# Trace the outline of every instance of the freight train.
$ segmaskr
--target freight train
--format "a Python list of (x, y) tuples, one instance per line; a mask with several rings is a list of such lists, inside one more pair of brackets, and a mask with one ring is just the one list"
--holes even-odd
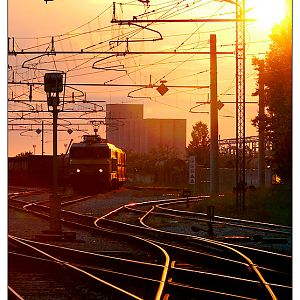
[[(27, 155), (12, 157), (8, 157), (8, 184), (18, 186), (25, 186), (44, 187), (48, 188), (53, 186), (53, 155), (35, 155), (29, 154)], [(58, 161), (58, 185), (61, 187), (66, 184), (69, 170), (69, 161), (67, 155), (58, 155), (57, 159)]]
[(69, 156), (70, 178), (71, 185), (76, 189), (82, 189), (88, 187), (98, 189), (112, 189), (120, 187), (126, 180), (126, 155), (124, 151), (109, 143), (102, 139), (97, 135), (85, 135), (83, 141), (78, 143), (73, 143), (70, 149)]

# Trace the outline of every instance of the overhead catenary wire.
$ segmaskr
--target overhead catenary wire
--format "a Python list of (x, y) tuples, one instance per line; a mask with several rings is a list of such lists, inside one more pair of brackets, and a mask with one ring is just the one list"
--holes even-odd
[[(98, 21), (96, 16), (95, 18), (88, 22), (67, 33), (64, 35), (58, 35), (56, 41), (62, 43), (63, 48), (63, 41), (67, 41), (74, 38), (93, 33), (97, 33), (106, 31), (116, 25), (108, 26), (102, 30), (99, 25), (98, 28), (92, 28), (92, 22)], [(82, 59), (80, 55), (76, 55), (70, 54), (72, 55), (68, 55), (69, 59), (75, 58), (79, 63), (81, 59), (81, 62), (75, 66), (67, 67), (67, 71), (69, 74), (68, 78), (76, 78), (80, 76), (84, 76), (84, 72), (81, 71), (90, 68), (89, 63), (98, 58), (96, 55), (88, 58), (88, 62), (86, 58)], [(124, 61), (128, 62), (127, 66), (126, 66), (129, 71), (128, 73), (132, 72), (130, 76), (138, 72), (145, 78), (148, 76), (143, 75), (147, 71), (147, 67), (153, 67), (159, 63), (157, 62), (144, 64), (145, 68), (134, 61), (138, 57), (142, 57), (137, 54), (131, 57), (125, 56), (124, 57), (120, 56), (116, 57), (115, 61)], [(167, 15), (163, 16), (167, 18), (172, 18), (176, 17), (177, 12), (171, 11), (171, 6), (170, 7), (166, 7), (164, 12), (161, 10), (160, 14), (164, 13)], [(178, 65), (173, 68), (174, 72), (175, 71), (180, 68), (180, 65), (184, 65), (185, 62), (191, 62), (197, 60), (192, 57), (188, 60), (178, 60), (171, 63)], [(62, 63), (66, 63), (65, 58), (68, 56), (65, 56), (62, 58), (52, 56), (48, 62), (50, 64), (52, 63), (57, 64)], [(176, 81), (193, 75), (185, 75), (181, 77), (175, 75), (173, 79), (168, 77), (168, 83), (172, 82), (172, 80)], [(187, 47), (194, 47), (199, 45), (199, 39), (190, 43), (183, 43)], [(43, 73), (36, 70), (35, 71), (39, 81), (43, 81)], [(40, 87), (35, 85), (36, 92), (43, 93), (42, 84)], [(101, 45), (90, 45), (91, 49), (97, 49), (98, 47), (102, 47), (104, 43)], [(131, 31), (123, 34), (126, 36), (131, 36), (135, 34), (135, 33)], [(157, 78), (164, 78), (163, 76), (159, 77), (157, 73), (153, 74), (153, 78), (156, 78), (156, 80), (160, 80)], [(136, 83), (139, 81), (134, 78), (130, 79), (128, 75), (128, 79)], [(165, 62), (161, 61), (161, 63), (167, 65), (169, 59), (166, 59)], [(169, 1), (169, 4), (175, 7), (174, 1)], [(183, 39), (188, 38), (192, 35), (190, 33), (189, 35), (183, 36)], [(24, 80), (29, 73), (25, 73), (22, 76)], [(181, 89), (180, 93), (189, 93), (183, 89)], [(21, 98), (26, 96), (26, 91), (24, 91)], [(174, 95), (174, 92), (169, 92), (168, 96)], [(92, 72), (89, 75), (87, 72), (86, 76), (91, 75), (96, 73)], [(106, 91), (100, 92), (102, 91), (96, 92), (93, 93), (105, 93)], [(204, 3), (211, 3), (214, 1), (207, 1)], [(115, 78), (112, 82), (122, 78)], [(108, 42), (112, 39), (108, 39), (104, 42)], [(165, 74), (169, 75), (173, 73), (172, 72), (168, 74), (167, 71)], [(153, 15), (159, 13), (157, 12), (153, 12)], [(172, 35), (168, 35), (168, 37), (172, 38)], [(49, 42), (44, 44), (49, 46)], [(209, 60), (207, 58), (199, 60)], [(169, 73), (172, 69), (173, 65), (169, 70)], [(114, 89), (118, 85), (112, 86)], [(182, 1), (180, 3), (182, 4), (186, 1)], [(194, 32), (198, 33), (199, 29)], [(133, 5), (134, 1), (131, 1), (132, 5)], [(201, 1), (202, 5), (205, 1)], [(83, 30), (87, 28), (89, 30)], [(78, 32), (82, 30), (82, 33)], [(89, 44), (92, 44), (91, 40)], [(157, 100), (156, 103), (160, 103)], [(108, 83), (106, 86), (109, 87)], [(150, 16), (145, 16), (146, 18)], [(159, 96), (160, 100), (162, 98)], [(169, 12), (167, 13), (168, 8)], [(195, 72), (193, 73), (190, 74), (195, 74)], [(111, 92), (114, 93), (114, 90)], [(136, 33), (138, 34), (138, 30)], [(121, 33), (119, 36), (121, 37)], [(164, 34), (164, 38), (166, 37)], [(178, 44), (180, 45), (180, 41)], [(180, 12), (177, 13), (180, 14)]]

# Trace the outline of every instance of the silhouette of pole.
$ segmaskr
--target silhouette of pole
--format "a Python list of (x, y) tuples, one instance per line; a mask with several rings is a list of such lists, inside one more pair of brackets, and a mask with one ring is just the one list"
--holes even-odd
[(42, 133), (41, 131), (42, 135), (41, 139), (42, 147), (42, 157), (44, 154), (44, 123), (42, 120)]
[(236, 204), (237, 208), (242, 207), (243, 210), (245, 207), (245, 195), (246, 191), (245, 170), (245, 117), (246, 113), (245, 108), (245, 0), (237, 0), (233, 1), (228, 1), (236, 4), (236, 55), (235, 53), (236, 59)]
[(50, 202), (50, 231), (56, 233), (61, 233), (61, 222), (60, 217), (61, 207), (60, 200), (58, 196), (58, 170), (57, 147), (57, 127), (58, 111), (57, 107), (59, 98), (58, 93), (54, 99), (53, 104), (53, 160), (53, 197)]
[(50, 201), (50, 232), (56, 234), (61, 234), (61, 205), (60, 200), (58, 196), (58, 170), (57, 147), (57, 136), (58, 114), (59, 96), (59, 92), (63, 91), (63, 73), (46, 73), (44, 77), (44, 89), (47, 94), (48, 111), (52, 112), (53, 122), (53, 191), (52, 198)]
[(217, 96), (217, 63), (216, 40), (216, 35), (211, 33), (210, 38), (210, 191), (211, 195), (218, 195), (219, 191), (219, 181), (218, 158), (218, 151), (219, 153), (218, 146), (218, 119)]

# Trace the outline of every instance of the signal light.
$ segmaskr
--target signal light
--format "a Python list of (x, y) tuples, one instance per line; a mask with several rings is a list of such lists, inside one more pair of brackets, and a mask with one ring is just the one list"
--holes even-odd
[(62, 92), (63, 90), (63, 74), (61, 73), (46, 73), (44, 76), (44, 89), (46, 93), (55, 93)]

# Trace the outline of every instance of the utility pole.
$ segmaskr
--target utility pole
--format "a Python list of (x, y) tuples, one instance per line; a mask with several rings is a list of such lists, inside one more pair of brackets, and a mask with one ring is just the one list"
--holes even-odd
[(259, 118), (259, 151), (258, 155), (259, 155), (258, 163), (259, 187), (264, 189), (265, 185), (265, 104), (264, 83), (264, 61), (260, 59), (259, 64), (259, 78), (258, 80), (259, 88), (258, 92), (259, 96), (259, 110), (258, 114)]
[(42, 135), (41, 137), (42, 151), (42, 157), (44, 154), (44, 121), (42, 121), (42, 133), (41, 131)]
[(217, 98), (218, 100), (217, 91), (217, 66), (216, 43), (216, 35), (211, 33), (210, 38), (210, 191), (211, 195), (218, 195), (219, 191), (219, 179), (218, 158), (219, 154), (218, 143), (218, 117)]

